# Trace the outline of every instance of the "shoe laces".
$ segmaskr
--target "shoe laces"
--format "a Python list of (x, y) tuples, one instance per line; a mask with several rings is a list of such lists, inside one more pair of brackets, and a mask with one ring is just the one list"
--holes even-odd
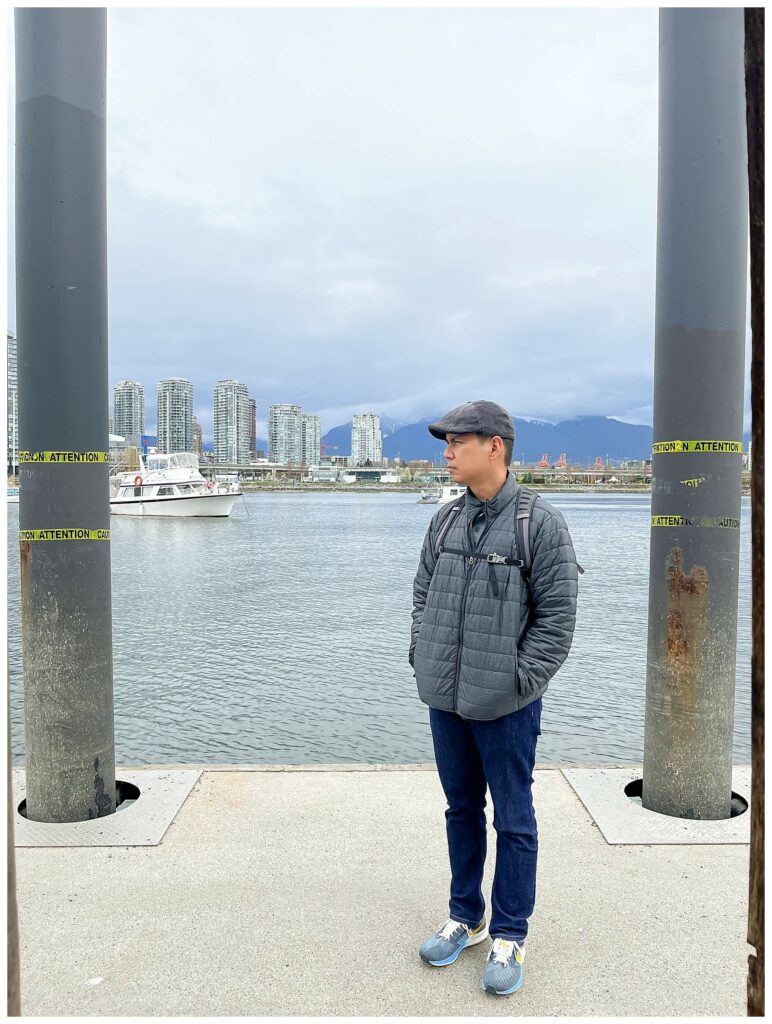
[(438, 933), (441, 938), (449, 940), (460, 928), (465, 930), (466, 926), (459, 922), (449, 919), (443, 927)]
[(518, 962), (522, 963), (523, 955), (523, 949), (516, 941), (496, 938), (493, 943), (490, 956), (492, 962), (506, 966), (514, 953)]

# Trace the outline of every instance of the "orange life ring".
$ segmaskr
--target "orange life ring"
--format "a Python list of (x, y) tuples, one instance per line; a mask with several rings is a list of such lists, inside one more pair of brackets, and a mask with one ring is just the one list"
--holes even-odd
[(143, 482), (143, 479), (141, 475), (137, 475), (134, 480), (134, 486), (142, 486)]

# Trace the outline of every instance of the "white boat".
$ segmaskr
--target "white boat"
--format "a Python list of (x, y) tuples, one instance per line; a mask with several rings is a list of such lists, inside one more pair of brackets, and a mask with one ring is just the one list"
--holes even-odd
[(242, 493), (238, 483), (206, 480), (200, 472), (198, 456), (194, 453), (150, 454), (145, 462), (139, 455), (139, 469), (120, 473), (110, 478), (110, 513), (117, 515), (187, 517), (228, 517), (236, 500)]
[(15, 487), (9, 486), (7, 488), (7, 502), (12, 503), (19, 503), (19, 490), (18, 486)]
[(440, 500), (440, 491), (422, 491), (421, 496), (417, 501), (417, 503), (426, 504), (438, 504)]
[(439, 504), (445, 504), (455, 500), (465, 494), (467, 489), (466, 486), (458, 485), (444, 485), (439, 498)]

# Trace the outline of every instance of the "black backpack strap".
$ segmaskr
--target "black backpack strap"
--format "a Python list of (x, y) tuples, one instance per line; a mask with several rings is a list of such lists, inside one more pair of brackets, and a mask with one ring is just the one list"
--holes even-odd
[[(532, 563), (532, 555), (530, 531), (533, 507), (540, 494), (531, 488), (521, 486), (517, 504), (515, 529), (518, 553), (523, 565), (521, 572), (526, 581), (530, 578)], [(585, 570), (577, 561), (577, 569), (579, 574), (584, 574)]]
[(491, 553), (487, 554), (474, 552), (464, 548), (443, 547), (442, 551), (447, 553), (460, 555), (472, 561), (482, 561), (494, 565), (500, 564), (501, 565), (522, 567), (522, 561), (514, 558), (496, 553)]
[(465, 503), (465, 495), (450, 504), (449, 510), (444, 515), (440, 529), (435, 542), (434, 554), (436, 559), (442, 552), (442, 544), (446, 535), (457, 515), (463, 507)]
[(522, 563), (521, 573), (526, 580), (530, 577), (532, 562), (532, 556), (530, 530), (532, 513), (535, 502), (539, 496), (537, 492), (531, 488), (521, 485), (515, 511), (515, 530), (517, 549), (519, 558)]

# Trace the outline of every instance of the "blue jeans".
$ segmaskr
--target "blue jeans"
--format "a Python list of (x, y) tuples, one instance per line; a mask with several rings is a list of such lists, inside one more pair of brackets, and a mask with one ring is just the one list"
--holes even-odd
[(538, 837), (531, 790), (537, 738), (540, 734), (541, 697), (518, 711), (490, 721), (467, 720), (454, 713), (430, 708), (430, 720), (438, 773), (448, 804), (446, 823), (451, 872), (450, 917), (473, 928), (485, 914), (485, 902), (481, 888), (486, 852), (486, 786), (490, 788), (494, 811), (493, 823), (497, 834), (495, 875), (493, 884), (490, 936), (522, 941), (526, 936), (535, 900)]

